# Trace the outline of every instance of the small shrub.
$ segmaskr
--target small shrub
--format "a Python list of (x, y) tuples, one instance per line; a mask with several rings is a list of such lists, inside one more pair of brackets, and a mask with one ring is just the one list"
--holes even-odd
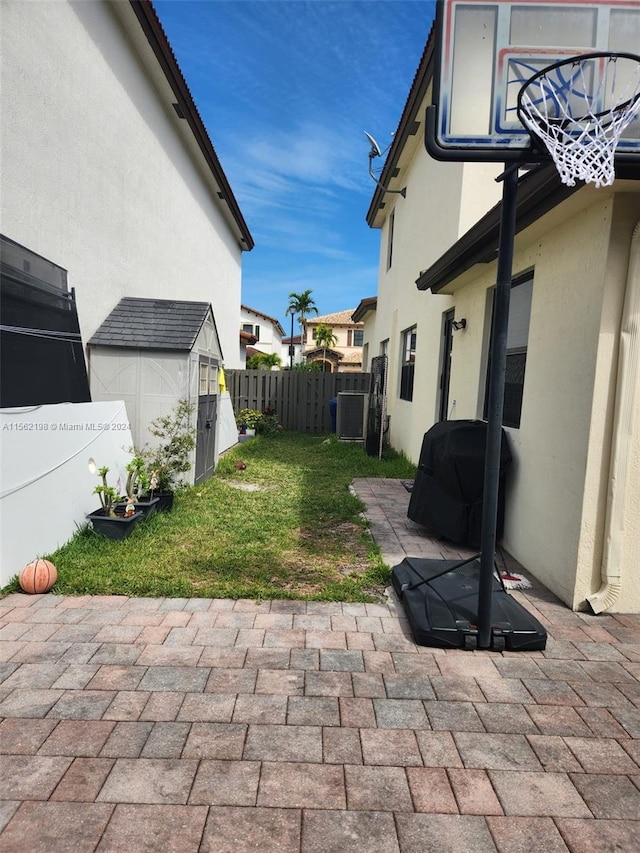
[(272, 434), (278, 431), (279, 425), (277, 414), (275, 410), (271, 409), (266, 409), (261, 415), (256, 424), (256, 433), (264, 435), (268, 434)]
[(243, 426), (250, 429), (256, 429), (258, 422), (262, 419), (262, 414), (256, 410), (248, 408), (245, 408), (240, 410), (236, 416), (236, 421), (238, 428), (242, 428)]
[(156, 418), (148, 429), (161, 442), (153, 448), (146, 447), (136, 453), (136, 458), (142, 458), (145, 464), (147, 478), (154, 478), (155, 490), (161, 492), (174, 491), (183, 484), (181, 475), (189, 471), (191, 467), (191, 454), (196, 445), (197, 430), (191, 426), (191, 418), (196, 406), (185, 400), (180, 400), (169, 415)]

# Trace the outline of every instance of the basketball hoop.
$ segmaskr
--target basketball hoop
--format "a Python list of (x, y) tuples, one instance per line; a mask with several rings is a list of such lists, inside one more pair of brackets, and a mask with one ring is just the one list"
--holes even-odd
[(622, 134), (640, 112), (640, 56), (624, 53), (590, 53), (557, 62), (545, 68), (530, 78), (519, 91), (517, 107), (518, 116), (526, 128), (543, 142), (553, 159), (564, 184), (573, 187), (578, 179), (598, 187), (612, 185), (615, 176), (614, 167), (615, 152)]

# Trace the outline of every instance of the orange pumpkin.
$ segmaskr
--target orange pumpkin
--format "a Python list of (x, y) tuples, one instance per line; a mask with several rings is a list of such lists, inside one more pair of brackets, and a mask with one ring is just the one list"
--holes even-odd
[(19, 582), (20, 586), (26, 593), (33, 594), (40, 594), (48, 592), (53, 586), (57, 579), (57, 570), (54, 564), (49, 561), (42, 559), (38, 559), (29, 563), (24, 567), (19, 576)]

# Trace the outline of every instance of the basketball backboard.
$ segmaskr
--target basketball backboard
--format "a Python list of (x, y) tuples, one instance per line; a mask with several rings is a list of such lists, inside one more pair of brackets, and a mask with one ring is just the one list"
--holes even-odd
[[(427, 112), (426, 146), (431, 155), (438, 159), (496, 162), (518, 161), (529, 162), (548, 158), (539, 148), (533, 153), (530, 133), (519, 120), (517, 112), (518, 93), (526, 81), (547, 66), (573, 56), (598, 52), (640, 53), (640, 1), (606, 0), (567, 0), (559, 3), (548, 0), (436, 0), (435, 67), (432, 105)], [(616, 150), (616, 160), (640, 161), (640, 117), (636, 117), (625, 130)], [(619, 70), (615, 86), (624, 88), (629, 69)], [(566, 91), (571, 92), (571, 83), (568, 79)]]

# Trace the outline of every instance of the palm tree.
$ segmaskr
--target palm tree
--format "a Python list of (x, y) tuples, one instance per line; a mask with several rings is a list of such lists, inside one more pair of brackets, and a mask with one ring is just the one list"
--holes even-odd
[(273, 367), (279, 367), (281, 364), (281, 357), (275, 353), (266, 353), (258, 352), (248, 358), (246, 363), (247, 369), (262, 369), (271, 371)]
[[(293, 339), (294, 316), (298, 315), (299, 319), (301, 342), (302, 347), (302, 338), (304, 322), (307, 316), (312, 313), (318, 314), (318, 310), (311, 295), (311, 288), (299, 293), (293, 292), (289, 294), (289, 304), (286, 313), (291, 315), (291, 338)], [(290, 367), (293, 368), (293, 340), (290, 349)]]
[(337, 338), (330, 327), (324, 323), (319, 323), (315, 332), (315, 336), (316, 346), (323, 346), (323, 362), (326, 366), (326, 348), (334, 346), (337, 342)]

